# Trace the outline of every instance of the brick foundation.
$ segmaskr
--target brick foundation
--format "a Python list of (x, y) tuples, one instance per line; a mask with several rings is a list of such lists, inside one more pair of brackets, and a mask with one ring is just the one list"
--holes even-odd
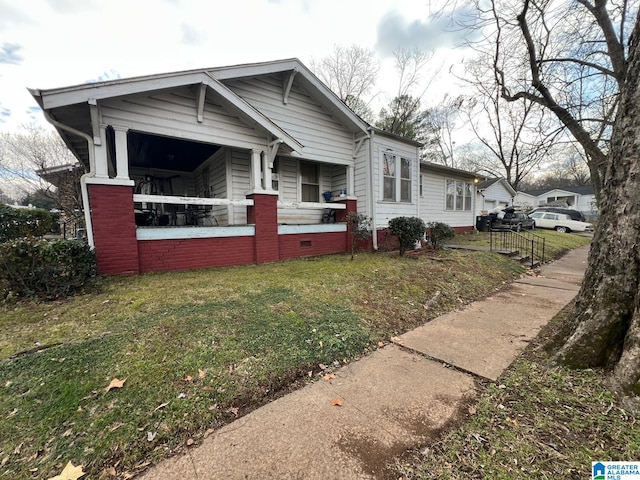
[(309, 256), (344, 253), (347, 234), (346, 232), (328, 232), (326, 233), (304, 234), (294, 234), (280, 235), (278, 240), (279, 244), (280, 260)]
[(255, 263), (255, 251), (254, 238), (249, 236), (237, 237), (213, 238), (170, 240), (147, 240), (138, 242), (138, 248), (140, 268), (140, 273), (155, 271), (172, 271), (216, 267), (220, 267)]

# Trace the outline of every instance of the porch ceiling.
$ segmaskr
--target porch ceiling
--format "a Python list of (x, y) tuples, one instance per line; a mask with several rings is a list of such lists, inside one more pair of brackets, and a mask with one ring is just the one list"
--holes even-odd
[(209, 144), (136, 132), (131, 132), (128, 137), (129, 145), (129, 162), (131, 167), (154, 168), (187, 172), (191, 172), (222, 147)]

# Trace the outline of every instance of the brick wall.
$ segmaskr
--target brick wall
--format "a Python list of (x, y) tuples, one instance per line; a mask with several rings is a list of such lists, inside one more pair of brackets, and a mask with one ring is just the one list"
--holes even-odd
[(245, 236), (241, 237), (207, 238), (172, 240), (151, 240), (138, 242), (138, 249), (140, 268), (140, 272), (181, 270), (214, 267), (219, 267), (255, 263), (255, 247), (253, 237)]
[(255, 224), (255, 262), (259, 264), (264, 263), (275, 262), (279, 260), (278, 223), (277, 195), (259, 194), (252, 194), (247, 196), (248, 199), (253, 199), (255, 205), (247, 207), (247, 224)]
[(280, 235), (279, 241), (280, 260), (309, 256), (313, 256), (340, 253), (347, 251), (346, 247), (347, 239), (346, 241), (347, 232), (325, 232), (327, 233), (303, 234), (294, 234)]
[(139, 273), (138, 256), (132, 187), (105, 185), (88, 185), (88, 189), (93, 227), (93, 234), (98, 265), (99, 274), (112, 274), (129, 275)]

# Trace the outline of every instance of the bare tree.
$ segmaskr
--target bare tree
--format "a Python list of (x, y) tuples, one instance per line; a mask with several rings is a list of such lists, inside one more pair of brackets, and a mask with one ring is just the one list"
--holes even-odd
[(427, 89), (418, 94), (414, 94), (414, 90), (420, 83), (422, 70), (431, 56), (417, 49), (412, 50), (400, 49), (394, 52), (394, 61), (396, 70), (398, 74), (398, 86), (397, 95), (389, 101), (388, 106), (381, 109), (376, 122), (377, 127), (388, 132), (414, 140), (424, 142), (427, 136), (426, 111), (421, 111), (421, 99)]
[[(613, 367), (612, 380), (619, 390), (630, 395), (626, 400), (639, 407), (640, 379), (640, 258), (637, 251), (640, 234), (640, 163), (637, 156), (640, 149), (640, 50), (638, 46), (640, 23), (638, 5), (622, 0), (613, 4), (603, 0), (522, 0), (516, 3), (499, 0), (492, 0), (488, 10), (478, 1), (479, 14), (491, 17), (494, 26), (493, 35), (489, 37), (495, 77), (503, 98), (509, 101), (528, 101), (538, 104), (552, 113), (580, 144), (586, 155), (592, 182), (598, 198), (600, 217), (596, 228), (585, 279), (569, 317), (570, 325), (556, 358), (562, 363), (576, 367)], [(636, 25), (631, 36), (629, 26), (634, 20)]]
[(601, 189), (613, 122), (617, 111), (619, 92), (624, 81), (626, 69), (625, 43), (628, 38), (631, 8), (626, 0), (610, 4), (605, 0), (522, 0), (516, 3), (500, 0), (492, 0), (488, 9), (480, 2), (475, 3), (482, 18), (493, 23), (493, 30), (489, 36), (491, 49), (483, 51), (492, 57), (494, 75), (502, 97), (508, 101), (525, 101), (537, 104), (551, 112), (581, 145), (587, 158), (592, 181), (597, 195)]
[(457, 142), (455, 134), (460, 124), (458, 124), (462, 111), (462, 106), (465, 100), (463, 96), (452, 97), (446, 94), (444, 99), (436, 106), (426, 110), (425, 124), (426, 129), (423, 152), (423, 158), (430, 161), (443, 164), (447, 166), (456, 168), (461, 166), (457, 160), (456, 155)]
[(544, 108), (532, 101), (524, 99), (520, 102), (509, 102), (502, 98), (500, 86), (496, 84), (493, 78), (485, 74), (486, 69), (481, 62), (470, 65), (470, 71), (474, 73), (466, 82), (475, 91), (475, 95), (468, 97), (463, 110), (467, 127), (471, 128), (485, 155), (476, 156), (476, 160), (471, 162), (475, 170), (497, 176), (503, 176), (516, 190), (524, 179), (547, 159), (562, 132), (556, 128), (550, 120), (550, 116)]
[[(75, 168), (78, 162), (59, 136), (34, 124), (23, 125), (19, 133), (11, 133), (5, 132), (0, 135), (0, 177), (5, 185), (10, 185), (15, 197), (28, 197), (36, 192), (54, 202), (58, 209), (64, 212), (66, 220), (75, 224), (83, 223), (81, 194), (79, 187), (79, 176), (85, 171), (81, 168)], [(57, 175), (65, 175), (64, 191), (60, 191), (57, 187), (46, 181), (40, 175), (50, 172), (52, 176), (62, 166), (70, 167), (62, 170)]]
[(311, 68), (318, 77), (344, 102), (356, 113), (366, 120), (370, 122), (373, 116), (369, 104), (373, 97), (371, 93), (375, 85), (380, 66), (374, 52), (366, 48), (355, 45), (347, 47), (336, 45), (331, 56), (324, 57), (318, 61), (311, 61)]

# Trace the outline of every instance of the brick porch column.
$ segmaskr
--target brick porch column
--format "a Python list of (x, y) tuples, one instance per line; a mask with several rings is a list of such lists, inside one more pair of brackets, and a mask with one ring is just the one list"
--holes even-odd
[(271, 194), (254, 193), (246, 196), (254, 201), (254, 205), (247, 207), (247, 224), (255, 224), (255, 260), (257, 264), (275, 262), (279, 261), (278, 226), (278, 222), (277, 195)]
[(88, 189), (93, 229), (93, 234), (99, 274), (130, 275), (139, 274), (138, 248), (137, 244), (133, 197), (133, 190), (132, 186), (89, 184)]
[[(346, 204), (346, 210), (336, 210), (336, 222), (345, 222), (348, 214), (352, 212), (357, 212), (357, 199), (347, 199), (342, 201), (336, 202)], [(344, 251), (351, 252), (351, 230), (349, 225), (347, 223), (347, 229), (345, 239), (346, 250)]]

